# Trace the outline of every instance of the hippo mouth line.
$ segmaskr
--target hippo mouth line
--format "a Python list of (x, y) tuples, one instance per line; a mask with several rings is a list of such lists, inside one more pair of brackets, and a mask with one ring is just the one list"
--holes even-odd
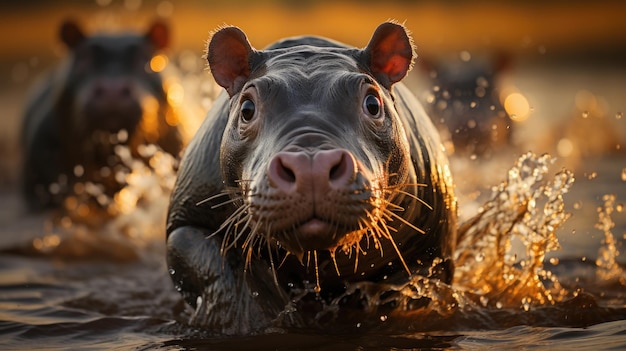
[(296, 236), (296, 240), (304, 251), (323, 249), (330, 249), (336, 246), (338, 241), (344, 236), (346, 231), (344, 226), (338, 224), (334, 224), (326, 220), (316, 216), (312, 216), (296, 225), (292, 233), (292, 234)]

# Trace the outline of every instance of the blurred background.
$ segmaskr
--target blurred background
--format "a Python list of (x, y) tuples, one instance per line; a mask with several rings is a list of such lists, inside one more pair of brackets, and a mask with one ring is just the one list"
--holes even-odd
[[(483, 190), (506, 178), (506, 171), (522, 152), (550, 153), (558, 157), (558, 163), (576, 171), (578, 192), (589, 193), (574, 197), (572, 211), (579, 211), (585, 228), (596, 218), (596, 204), (606, 192), (618, 192), (618, 202), (626, 195), (626, 118), (622, 118), (626, 108), (626, 3), (622, 1), (516, 1), (401, 1), (225, 0), (221, 1), (125, 0), (67, 0), (45, 1), (1, 1), (0, 88), (0, 199), (2, 218), (7, 219), (13, 211), (20, 158), (19, 133), (22, 112), (30, 88), (67, 54), (59, 39), (58, 28), (65, 18), (75, 18), (87, 32), (133, 30), (144, 31), (154, 18), (163, 18), (170, 23), (172, 36), (171, 45), (165, 56), (169, 68), (164, 70), (177, 82), (169, 86), (177, 89), (178, 103), (186, 112), (188, 135), (192, 135), (218, 90), (213, 84), (202, 57), (211, 31), (224, 24), (236, 25), (244, 30), (255, 47), (261, 48), (282, 37), (307, 34), (326, 36), (359, 47), (365, 46), (377, 24), (392, 18), (406, 25), (413, 35), (419, 57), (406, 82), (416, 95), (427, 107), (436, 105), (435, 93), (441, 89), (434, 81), (436, 74), (433, 67), (451, 57), (465, 62), (486, 61), (493, 75), (490, 85), (498, 87), (496, 98), (512, 121), (510, 140), (487, 157), (473, 153), (457, 156), (453, 171), (464, 173), (457, 180), (460, 195), (470, 200), (489, 193)], [(617, 223), (619, 236), (626, 231), (623, 220)], [(488, 164), (495, 157), (502, 161)]]

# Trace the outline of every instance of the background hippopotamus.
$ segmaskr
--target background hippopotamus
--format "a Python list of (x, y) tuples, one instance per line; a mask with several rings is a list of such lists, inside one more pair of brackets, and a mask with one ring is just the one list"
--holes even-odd
[[(382, 290), (384, 284), (404, 283), (414, 274), (450, 283), (453, 273), (452, 255), (456, 241), (456, 203), (448, 163), (436, 130), (415, 97), (399, 82), (408, 73), (414, 59), (413, 43), (402, 25), (387, 22), (378, 27), (366, 48), (358, 49), (318, 37), (291, 38), (274, 44), (265, 50), (255, 50), (240, 29), (228, 26), (216, 32), (209, 43), (207, 59), (216, 82), (225, 89), (185, 151), (170, 204), (167, 227), (167, 261), (175, 286), (196, 310), (191, 322), (224, 334), (247, 334), (284, 321), (290, 325), (314, 325), (317, 321), (314, 316), (323, 306), (332, 304), (374, 315), (372, 309), (347, 292), (348, 285), (370, 283)], [(405, 308), (412, 304), (397, 302)]]
[(422, 59), (419, 64), (429, 74), (432, 84), (426, 108), (434, 123), (453, 144), (454, 151), (462, 155), (489, 156), (503, 147), (509, 145), (513, 131), (513, 122), (501, 103), (499, 93), (499, 76), (509, 68), (511, 59), (506, 53), (480, 54), (473, 55), (466, 51), (462, 51), (459, 55)]
[(86, 36), (74, 21), (65, 21), (60, 28), (60, 38), (69, 50), (69, 55), (45, 80), (34, 93), (26, 107), (22, 131), (22, 145), (24, 152), (22, 172), (22, 187), (24, 196), (30, 210), (58, 206), (76, 182), (90, 182), (104, 185), (105, 195), (111, 195), (121, 187), (114, 176), (120, 165), (114, 150), (116, 144), (128, 145), (135, 156), (138, 144), (153, 143), (172, 154), (177, 154), (181, 148), (181, 140), (176, 126), (177, 122), (168, 103), (160, 74), (150, 69), (150, 60), (156, 52), (167, 47), (169, 38), (167, 25), (158, 21), (154, 22), (145, 33), (101, 34)]

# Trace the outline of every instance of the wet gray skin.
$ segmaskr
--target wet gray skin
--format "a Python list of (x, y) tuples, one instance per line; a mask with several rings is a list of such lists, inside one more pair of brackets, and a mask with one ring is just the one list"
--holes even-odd
[[(167, 228), (167, 259), (175, 286), (196, 310), (191, 322), (221, 334), (248, 334), (278, 324), (293, 326), (321, 325), (315, 316), (323, 305), (336, 304), (340, 311), (360, 308), (359, 303), (335, 300), (344, 294), (348, 285), (363, 282), (382, 284), (407, 281), (409, 274), (419, 274), (450, 282), (454, 271), (451, 257), (456, 241), (456, 205), (448, 164), (436, 131), (416, 99), (399, 81), (408, 73), (414, 57), (413, 45), (403, 26), (384, 22), (375, 32), (366, 48), (358, 49), (317, 37), (290, 38), (262, 50), (253, 49), (242, 31), (232, 26), (221, 29), (211, 37), (207, 57), (215, 80), (226, 90), (215, 103), (184, 154), (169, 209)], [(301, 292), (314, 286), (314, 292), (302, 297)], [(296, 299), (295, 313), (286, 307)]]

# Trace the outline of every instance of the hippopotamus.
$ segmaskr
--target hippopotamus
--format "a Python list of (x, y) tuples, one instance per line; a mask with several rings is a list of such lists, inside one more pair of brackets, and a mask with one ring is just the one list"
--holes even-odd
[[(450, 284), (454, 270), (452, 258), (456, 240), (457, 208), (449, 165), (436, 129), (412, 93), (401, 82), (413, 65), (415, 54), (411, 38), (403, 25), (388, 21), (378, 27), (363, 50), (321, 37), (308, 36), (283, 39), (260, 51), (252, 47), (243, 31), (236, 27), (223, 27), (213, 34), (208, 45), (207, 58), (214, 80), (224, 89), (183, 154), (171, 198), (167, 222), (167, 263), (175, 287), (195, 310), (191, 322), (219, 334), (251, 334), (277, 325), (308, 326), (323, 306), (358, 310), (364, 306), (346, 297), (347, 288), (356, 284), (401, 284), (417, 274)], [(334, 325), (336, 318), (322, 325)]]
[(74, 20), (67, 20), (60, 26), (59, 37), (70, 53), (43, 81), (34, 92), (26, 106), (22, 129), (22, 145), (24, 153), (22, 172), (22, 191), (28, 207), (32, 210), (60, 207), (65, 197), (73, 191), (73, 184), (91, 182), (104, 187), (104, 194), (111, 196), (122, 187), (114, 176), (121, 164), (114, 151), (116, 145), (127, 145), (134, 156), (138, 157), (137, 147), (142, 144), (155, 144), (175, 156), (182, 150), (182, 141), (175, 116), (167, 98), (161, 75), (150, 68), (150, 61), (154, 55), (167, 48), (169, 40), (168, 24), (157, 20), (153, 22), (145, 33), (122, 33), (118, 34), (98, 33), (88, 36)]
[(498, 82), (501, 75), (509, 69), (511, 62), (509, 55), (503, 52), (479, 55), (471, 55), (467, 52), (463, 52), (459, 55), (452, 57), (443, 57), (437, 60), (429, 59), (423, 59), (420, 64), (432, 76), (432, 98), (425, 108), (435, 124), (451, 141), (455, 152), (463, 155), (490, 156), (499, 150), (511, 144), (514, 124), (511, 118), (502, 105), (499, 95)]

